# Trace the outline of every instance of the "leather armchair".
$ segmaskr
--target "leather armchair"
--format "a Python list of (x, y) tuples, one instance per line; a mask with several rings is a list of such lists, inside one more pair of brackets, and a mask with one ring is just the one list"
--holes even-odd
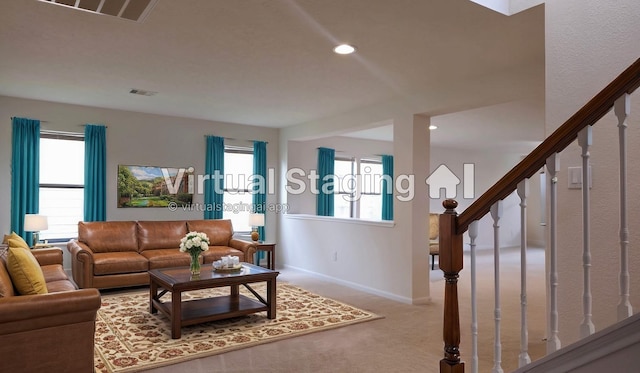
[[(92, 372), (94, 368), (94, 339), (96, 314), (101, 304), (100, 293), (95, 289), (76, 290), (75, 286), (67, 278), (62, 268), (62, 253), (60, 249), (34, 250), (33, 254), (41, 265), (49, 293), (37, 295), (16, 295), (0, 297), (0, 372)], [(4, 261), (0, 260), (1, 269), (4, 270)]]

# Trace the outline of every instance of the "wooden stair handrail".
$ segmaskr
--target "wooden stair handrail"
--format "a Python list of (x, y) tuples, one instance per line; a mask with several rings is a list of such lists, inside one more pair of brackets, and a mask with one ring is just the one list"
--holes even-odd
[(532, 176), (543, 167), (550, 156), (564, 149), (575, 140), (582, 129), (599, 121), (614, 105), (616, 100), (624, 95), (633, 93), (640, 85), (640, 58), (639, 58), (547, 138), (535, 149), (473, 203), (460, 216), (456, 212), (457, 202), (453, 200), (444, 200), (443, 205), (446, 210), (440, 217), (440, 227), (439, 231), (440, 251), (439, 267), (444, 272), (445, 282), (443, 330), (444, 356), (440, 363), (440, 373), (465, 373), (465, 364), (461, 360), (459, 351), (460, 337), (459, 311), (457, 289), (458, 276), (463, 267), (463, 235), (471, 223), (487, 214), (495, 203), (505, 198), (515, 190), (521, 181)]
[(547, 158), (553, 154), (562, 151), (577, 138), (577, 134), (586, 126), (596, 124), (613, 106), (615, 101), (624, 94), (634, 92), (640, 85), (640, 57), (571, 117), (519, 163), (460, 214), (457, 219), (456, 233), (460, 234), (464, 233), (472, 222), (481, 218), (489, 212), (492, 205), (505, 198), (515, 190), (519, 182), (532, 176), (545, 165)]

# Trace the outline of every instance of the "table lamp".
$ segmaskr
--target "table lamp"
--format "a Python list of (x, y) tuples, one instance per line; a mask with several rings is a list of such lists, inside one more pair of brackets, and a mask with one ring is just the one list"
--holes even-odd
[(48, 230), (48, 222), (47, 217), (43, 215), (33, 214), (25, 214), (24, 225), (24, 230), (27, 232), (33, 232), (33, 247), (35, 247), (39, 241), (39, 232), (43, 230)]
[(260, 237), (259, 233), (257, 229), (258, 227), (262, 227), (264, 226), (265, 218), (264, 214), (252, 213), (249, 216), (249, 225), (253, 227), (252, 228), (251, 237), (253, 241), (259, 241)]

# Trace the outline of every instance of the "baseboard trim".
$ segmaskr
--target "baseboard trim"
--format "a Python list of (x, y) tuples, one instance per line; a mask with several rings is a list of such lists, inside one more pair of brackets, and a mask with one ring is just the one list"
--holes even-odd
[(352, 282), (339, 279), (305, 269), (285, 264), (284, 267), (288, 269), (299, 271), (311, 276), (322, 280), (351, 288), (357, 290), (407, 304), (426, 304), (431, 302), (431, 297), (426, 297), (414, 299), (397, 295), (377, 289), (365, 286)]

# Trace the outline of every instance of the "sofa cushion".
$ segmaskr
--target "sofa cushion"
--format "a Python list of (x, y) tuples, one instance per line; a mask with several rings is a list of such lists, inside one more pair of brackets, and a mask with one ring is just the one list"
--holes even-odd
[(50, 293), (54, 293), (58, 292), (67, 291), (77, 290), (76, 286), (70, 281), (68, 280), (60, 280), (56, 281), (48, 282), (46, 284), (48, 292)]
[(184, 221), (139, 221), (137, 224), (137, 229), (139, 242), (140, 252), (145, 250), (166, 249), (178, 249), (181, 240), (187, 233), (187, 227)]
[(153, 269), (175, 267), (182, 267), (190, 265), (190, 254), (183, 252), (181, 252), (177, 249), (158, 249), (154, 250), (148, 250), (140, 253), (148, 259), (149, 263), (149, 269)]
[(240, 261), (242, 262), (246, 261), (244, 254), (242, 251), (226, 246), (209, 246), (209, 250), (202, 253), (203, 258), (204, 256), (204, 263), (208, 264), (220, 259), (224, 256), (230, 255), (233, 256), (238, 256)]
[(225, 219), (218, 219), (214, 220), (193, 220), (187, 222), (187, 226), (190, 232), (195, 231), (207, 234), (210, 246), (228, 246), (229, 242), (233, 235), (233, 230), (231, 220)]
[[(15, 294), (13, 284), (10, 276), (6, 266), (5, 258), (1, 257), (5, 254), (1, 255), (0, 256), (0, 298), (14, 296)], [(7, 250), (1, 250), (5, 252)]]
[(28, 249), (16, 247), (9, 247), (7, 258), (7, 268), (13, 283), (20, 295), (24, 295), (47, 294), (47, 289), (43, 273), (40, 266), (35, 258)]
[(46, 265), (41, 267), (41, 268), (46, 283), (58, 281), (68, 280), (68, 277), (63, 268), (62, 265)]
[(130, 273), (141, 272), (147, 271), (149, 268), (147, 259), (143, 256), (136, 252), (113, 252), (109, 253), (98, 253), (93, 255), (94, 267), (93, 269), (94, 275), (104, 275)]
[(86, 244), (95, 253), (118, 252), (123, 252), (130, 251), (137, 252), (138, 248), (138, 244), (136, 232), (136, 222), (130, 221), (112, 221), (108, 222), (78, 222), (78, 240)]

